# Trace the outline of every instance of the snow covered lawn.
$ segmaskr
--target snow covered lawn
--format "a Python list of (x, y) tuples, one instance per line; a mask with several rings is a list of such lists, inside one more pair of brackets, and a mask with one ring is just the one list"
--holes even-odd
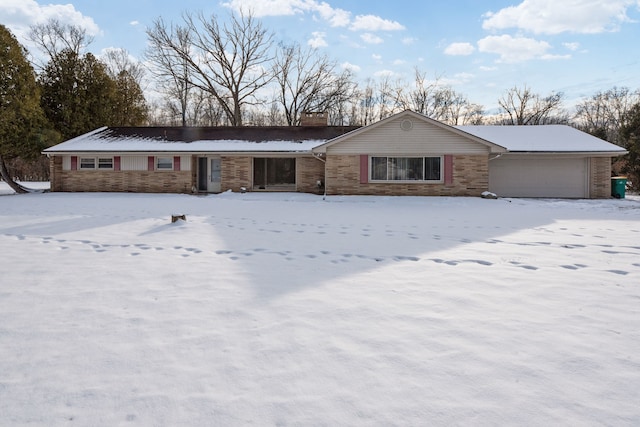
[[(315, 425), (600, 425), (631, 426), (640, 424), (640, 198), (593, 201), (452, 198), (328, 197), (298, 194), (223, 194), (214, 196), (50, 193), (0, 197), (0, 425), (156, 426)], [(170, 222), (171, 214), (186, 214), (187, 221)]]

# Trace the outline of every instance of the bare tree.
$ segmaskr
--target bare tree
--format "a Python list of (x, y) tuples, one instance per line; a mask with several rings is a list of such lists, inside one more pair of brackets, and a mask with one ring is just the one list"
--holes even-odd
[(159, 81), (159, 90), (167, 97), (165, 105), (172, 117), (180, 117), (181, 126), (185, 126), (189, 124), (187, 119), (190, 100), (193, 87), (190, 76), (191, 69), (185, 56), (186, 53), (190, 53), (191, 35), (185, 28), (168, 28), (162, 19), (158, 18), (154, 23), (151, 29), (147, 30), (149, 45), (144, 55), (151, 65), (150, 70)]
[(44, 64), (51, 60), (55, 60), (64, 49), (73, 52), (79, 57), (85, 48), (93, 42), (93, 37), (87, 34), (86, 30), (78, 26), (70, 24), (65, 24), (56, 19), (49, 19), (47, 22), (31, 26), (27, 36), (47, 57), (43, 64), (37, 64), (40, 68), (44, 68)]
[(107, 67), (107, 71), (112, 78), (116, 78), (123, 73), (127, 73), (130, 77), (142, 87), (144, 86), (145, 69), (142, 63), (133, 58), (125, 48), (115, 48), (113, 49), (108, 49), (101, 58)]
[(437, 116), (435, 118), (451, 125), (457, 125), (482, 124), (483, 106), (471, 103), (467, 97), (457, 92), (450, 87), (446, 86), (445, 87), (437, 88), (434, 95), (435, 99), (434, 104), (438, 106), (436, 112)]
[(601, 91), (584, 100), (576, 106), (576, 113), (575, 118), (580, 128), (587, 132), (613, 143), (619, 144), (620, 129), (625, 126), (630, 109), (636, 104), (640, 103), (640, 91), (633, 92), (627, 87), (615, 87), (603, 92)]
[[(184, 26), (169, 27), (159, 18), (147, 32), (152, 49), (159, 50), (170, 62), (173, 70), (178, 69), (182, 63), (189, 70), (186, 81), (191, 85), (199, 88), (214, 97), (222, 108), (230, 125), (242, 126), (242, 107), (256, 104), (259, 92), (273, 79), (266, 66), (270, 60), (270, 49), (273, 38), (251, 14), (231, 14), (230, 21), (221, 26), (213, 15), (207, 20), (201, 12), (196, 17), (186, 12), (183, 16)], [(186, 45), (179, 40), (187, 38), (190, 43)]]
[(331, 60), (325, 55), (321, 54), (315, 49), (302, 49), (298, 43), (289, 45), (280, 44), (274, 59), (272, 68), (278, 88), (278, 101), (283, 108), (286, 121), (290, 127), (298, 124), (302, 113), (306, 111), (327, 111), (349, 88), (344, 73), (340, 75), (335, 74), (336, 62)]
[(567, 122), (567, 116), (563, 109), (562, 105), (564, 96), (563, 92), (553, 92), (544, 98), (539, 95), (534, 93), (526, 85), (522, 88), (514, 87), (506, 91), (505, 93), (498, 101), (500, 107), (505, 116), (501, 124), (516, 125), (537, 125)]

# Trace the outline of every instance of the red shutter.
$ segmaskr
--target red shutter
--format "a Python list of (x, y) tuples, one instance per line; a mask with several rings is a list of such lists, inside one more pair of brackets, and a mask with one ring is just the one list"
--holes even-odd
[(360, 182), (361, 184), (365, 184), (369, 182), (369, 156), (367, 155), (361, 155), (360, 158)]
[(71, 170), (77, 170), (77, 164), (78, 160), (77, 156), (71, 156)]
[(174, 156), (173, 161), (173, 170), (176, 171), (180, 171), (181, 169), (180, 160), (180, 156)]
[(155, 157), (153, 156), (148, 156), (148, 171), (151, 171), (155, 170)]
[(449, 185), (453, 184), (453, 156), (451, 155), (445, 155), (444, 158), (444, 184)]
[(113, 163), (114, 171), (120, 171), (121, 169), (121, 157), (119, 156), (114, 156)]

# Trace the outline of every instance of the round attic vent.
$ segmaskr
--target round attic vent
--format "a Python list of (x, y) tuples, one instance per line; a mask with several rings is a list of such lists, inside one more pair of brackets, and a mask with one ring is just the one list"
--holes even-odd
[(413, 126), (413, 124), (411, 120), (406, 119), (401, 122), (400, 126), (402, 130), (407, 131), (411, 130)]

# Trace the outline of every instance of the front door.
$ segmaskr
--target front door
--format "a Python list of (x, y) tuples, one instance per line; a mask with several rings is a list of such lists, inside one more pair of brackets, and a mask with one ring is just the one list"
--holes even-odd
[(221, 190), (221, 159), (217, 157), (198, 157), (198, 190), (202, 192), (219, 193)]

